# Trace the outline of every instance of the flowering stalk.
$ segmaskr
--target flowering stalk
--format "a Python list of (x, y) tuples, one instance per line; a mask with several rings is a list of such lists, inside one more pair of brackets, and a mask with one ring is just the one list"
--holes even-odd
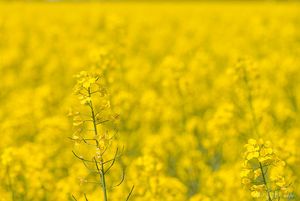
[(291, 184), (287, 183), (283, 175), (283, 170), (285, 166), (285, 162), (280, 159), (273, 148), (270, 141), (265, 141), (261, 139), (257, 140), (251, 138), (245, 146), (246, 150), (244, 155), (245, 159), (242, 172), (241, 171), (242, 183), (251, 191), (251, 195), (253, 198), (266, 197), (268, 201), (280, 200), (280, 198), (287, 198), (291, 195), (292, 191)]
[[(242, 183), (251, 191), (251, 195), (253, 198), (266, 197), (266, 200), (271, 201), (279, 200), (284, 197), (287, 198), (291, 194), (292, 190), (289, 183), (287, 184), (283, 176), (283, 169), (286, 163), (280, 159), (273, 148), (270, 141), (265, 141), (261, 139), (257, 140), (253, 139), (249, 139), (247, 144), (245, 145), (246, 151), (244, 155), (245, 160), (243, 169), (241, 173)], [(252, 121), (252, 128), (254, 136), (261, 137), (259, 130), (259, 123), (254, 106), (254, 100), (258, 98), (254, 95), (258, 88), (257, 84), (259, 83), (257, 79), (259, 76), (253, 64), (248, 60), (241, 60), (236, 67), (239, 76), (245, 86), (246, 98), (249, 108)]]
[[(77, 83), (75, 87), (75, 94), (79, 97), (81, 104), (88, 107), (88, 118), (84, 118), (79, 112), (74, 113), (70, 112), (73, 117), (73, 126), (78, 127), (71, 139), (78, 144), (83, 143), (90, 146), (94, 146), (96, 150), (90, 159), (88, 159), (79, 155), (73, 151), (74, 155), (81, 160), (90, 173), (93, 173), (99, 175), (99, 182), (92, 182), (100, 184), (103, 192), (103, 200), (108, 201), (106, 178), (106, 176), (115, 163), (116, 159), (121, 155), (117, 147), (113, 157), (108, 160), (103, 156), (111, 146), (113, 137), (108, 136), (108, 131), (103, 131), (105, 122), (112, 122), (115, 118), (110, 113), (110, 106), (109, 102), (106, 98), (107, 93), (104, 87), (100, 83), (100, 76), (97, 74), (89, 74), (85, 72), (81, 72), (77, 77)], [(121, 183), (122, 183), (125, 175), (123, 174)], [(98, 127), (102, 125), (102, 131)], [(94, 164), (94, 168), (91, 168), (91, 164)], [(96, 100), (95, 95), (99, 95)], [(87, 200), (86, 195), (85, 198)]]
[[(102, 183), (103, 193), (103, 197), (104, 201), (107, 201), (107, 190), (106, 185), (105, 174), (103, 162), (103, 158), (101, 154), (99, 158), (101, 166), (101, 168), (99, 168), (97, 159), (94, 157), (95, 164), (98, 172), (100, 173), (100, 180)], [(91, 114), (93, 122), (94, 131), (96, 142), (97, 150), (100, 150), (99, 143), (98, 138), (97, 140), (98, 133), (96, 119), (95, 113), (92, 100), (91, 97), (91, 89), (92, 88), (88, 87), (88, 92), (89, 102), (88, 104), (90, 108), (91, 112)]]

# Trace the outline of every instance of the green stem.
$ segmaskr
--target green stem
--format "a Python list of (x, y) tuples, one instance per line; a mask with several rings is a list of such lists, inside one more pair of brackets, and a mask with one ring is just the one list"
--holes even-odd
[[(92, 100), (90, 100), (90, 104), (89, 104), (91, 111), (93, 123), (95, 135), (96, 137), (98, 135), (97, 126), (95, 114)], [(89, 98), (91, 98), (91, 96), (90, 87), (88, 90)]]
[[(100, 174), (100, 178), (102, 185), (103, 195), (104, 201), (107, 201), (107, 190), (106, 185), (105, 174), (103, 160), (102, 155), (100, 159), (101, 167), (100, 169), (98, 166), (98, 164), (95, 158), (94, 158), (97, 169)], [(98, 136), (97, 124), (96, 119), (95, 113), (92, 100), (90, 100), (90, 104), (89, 104), (91, 111), (93, 123), (94, 130), (95, 134), (96, 145), (99, 150), (100, 150), (98, 139), (97, 140), (96, 136)], [(90, 87), (88, 90), (89, 98), (91, 98), (91, 94)]]
[(272, 201), (269, 190), (266, 179), (265, 174), (263, 170), (262, 164), (259, 162), (260, 168), (262, 175), (264, 184), (265, 184), (268, 197), (268, 200), (271, 201)]
[(103, 188), (103, 193), (104, 201), (105, 201), (109, 200), (107, 198), (107, 190), (106, 185), (105, 174), (103, 162), (103, 160), (101, 157), (101, 177)]

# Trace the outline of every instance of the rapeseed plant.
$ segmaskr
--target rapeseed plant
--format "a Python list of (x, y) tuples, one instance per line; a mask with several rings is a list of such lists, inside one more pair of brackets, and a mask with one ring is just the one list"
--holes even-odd
[[(248, 144), (245, 145), (246, 151), (244, 155), (245, 160), (243, 165), (243, 169), (241, 173), (242, 182), (251, 192), (251, 196), (254, 198), (261, 198), (270, 201), (286, 199), (292, 199), (292, 188), (291, 183), (286, 183), (283, 173), (285, 162), (281, 160), (275, 150), (274, 150), (270, 141), (264, 141), (260, 132), (260, 124), (264, 115), (262, 110), (258, 110), (253, 103), (261, 98), (260, 78), (257, 67), (248, 59), (241, 59), (236, 66), (237, 75), (239, 76), (238, 80), (242, 82), (242, 90), (244, 89), (245, 100), (248, 106), (251, 115), (252, 129), (251, 133), (253, 136), (260, 137), (259, 140), (251, 139), (248, 140)], [(261, 105), (257, 106), (261, 108)]]
[[(86, 179), (81, 179), (82, 184), (92, 182), (100, 185), (103, 192), (103, 200), (108, 201), (108, 195), (107, 176), (113, 167), (117, 160), (122, 154), (118, 147), (116, 149), (112, 158), (108, 153), (114, 147), (113, 143), (115, 136), (115, 132), (112, 136), (109, 132), (111, 131), (108, 123), (113, 124), (117, 117), (117, 115), (113, 115), (110, 110), (110, 104), (107, 98), (107, 93), (106, 89), (101, 82), (101, 74), (89, 73), (82, 71), (76, 76), (77, 82), (73, 92), (79, 97), (81, 105), (88, 109), (88, 111), (75, 112), (70, 114), (73, 118), (73, 123), (75, 130), (71, 139), (75, 142), (76, 145), (83, 144), (94, 150), (89, 156), (83, 156), (73, 151), (73, 153), (77, 158), (81, 160), (90, 173), (99, 176), (99, 181), (89, 181)], [(124, 181), (124, 171), (122, 178), (118, 186)], [(133, 187), (127, 198), (127, 201), (132, 192)], [(85, 199), (88, 200), (87, 196), (84, 192)], [(75, 196), (72, 197), (76, 200)]]
[(257, 140), (253, 139), (249, 139), (247, 144), (245, 146), (246, 150), (244, 156), (245, 160), (243, 165), (243, 169), (241, 173), (242, 182), (251, 192), (251, 196), (254, 198), (260, 198), (265, 199), (269, 201), (282, 200), (284, 199), (289, 200), (293, 198), (293, 194), (292, 183), (286, 180), (284, 176), (284, 172), (285, 162), (279, 158), (270, 141), (265, 141), (261, 139)]

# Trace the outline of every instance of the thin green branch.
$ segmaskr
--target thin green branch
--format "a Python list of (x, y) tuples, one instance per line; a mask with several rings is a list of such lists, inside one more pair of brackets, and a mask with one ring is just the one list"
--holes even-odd
[(133, 185), (128, 195), (126, 200), (124, 201), (128, 201), (133, 192), (135, 186)]
[(272, 201), (269, 189), (267, 183), (266, 177), (264, 172), (263, 169), (262, 165), (259, 161), (260, 169), (262, 174), (264, 185), (265, 185), (268, 197), (268, 200), (271, 201)]

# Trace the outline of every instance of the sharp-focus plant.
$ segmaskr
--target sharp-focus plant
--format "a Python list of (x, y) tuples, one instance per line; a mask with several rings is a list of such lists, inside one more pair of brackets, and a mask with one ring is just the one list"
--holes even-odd
[[(114, 142), (116, 131), (114, 127), (118, 115), (113, 114), (110, 108), (110, 103), (107, 97), (107, 92), (104, 84), (101, 80), (100, 74), (94, 74), (83, 71), (76, 76), (77, 82), (73, 92), (77, 95), (83, 107), (80, 112), (71, 112), (70, 114), (73, 118), (73, 126), (76, 128), (71, 139), (75, 141), (76, 145), (84, 144), (86, 148), (84, 154), (73, 151), (74, 156), (81, 160), (85, 167), (88, 169), (89, 173), (98, 176), (98, 181), (89, 181), (86, 179), (82, 179), (83, 183), (93, 183), (98, 184), (101, 186), (103, 194), (103, 201), (109, 201), (108, 196), (107, 175), (115, 164), (117, 159), (121, 156), (122, 152)], [(124, 180), (124, 170), (122, 173), (121, 181), (115, 186), (119, 186)], [(128, 200), (134, 188), (132, 188), (126, 200)], [(88, 200), (86, 194), (84, 194), (85, 199)], [(75, 196), (71, 197), (76, 200)]]
[(244, 158), (243, 169), (241, 173), (242, 182), (251, 192), (251, 196), (254, 198), (258, 198), (269, 201), (276, 201), (293, 198), (291, 182), (290, 184), (285, 180), (284, 173), (285, 162), (281, 160), (272, 145), (270, 141), (265, 141), (261, 138), (263, 137), (260, 131), (260, 125), (262, 117), (265, 115), (262, 109), (258, 109), (262, 105), (257, 103), (257, 107), (254, 106), (255, 101), (261, 103), (263, 98), (258, 95), (263, 93), (260, 88), (259, 75), (258, 71), (251, 61), (247, 59), (243, 59), (238, 62), (236, 69), (239, 76), (239, 80), (243, 85), (242, 89), (244, 93), (244, 97), (251, 116), (251, 135), (259, 138), (259, 140), (249, 139), (247, 144), (245, 146), (246, 150), (244, 154)]
[(284, 173), (285, 162), (280, 159), (274, 150), (270, 141), (265, 141), (261, 139), (257, 140), (253, 139), (249, 139), (247, 144), (245, 145), (245, 149), (243, 169), (241, 173), (242, 182), (251, 192), (251, 196), (254, 198), (261, 198), (270, 201), (277, 201), (285, 199), (289, 200), (293, 198), (293, 190), (291, 185), (292, 184), (285, 180)]

